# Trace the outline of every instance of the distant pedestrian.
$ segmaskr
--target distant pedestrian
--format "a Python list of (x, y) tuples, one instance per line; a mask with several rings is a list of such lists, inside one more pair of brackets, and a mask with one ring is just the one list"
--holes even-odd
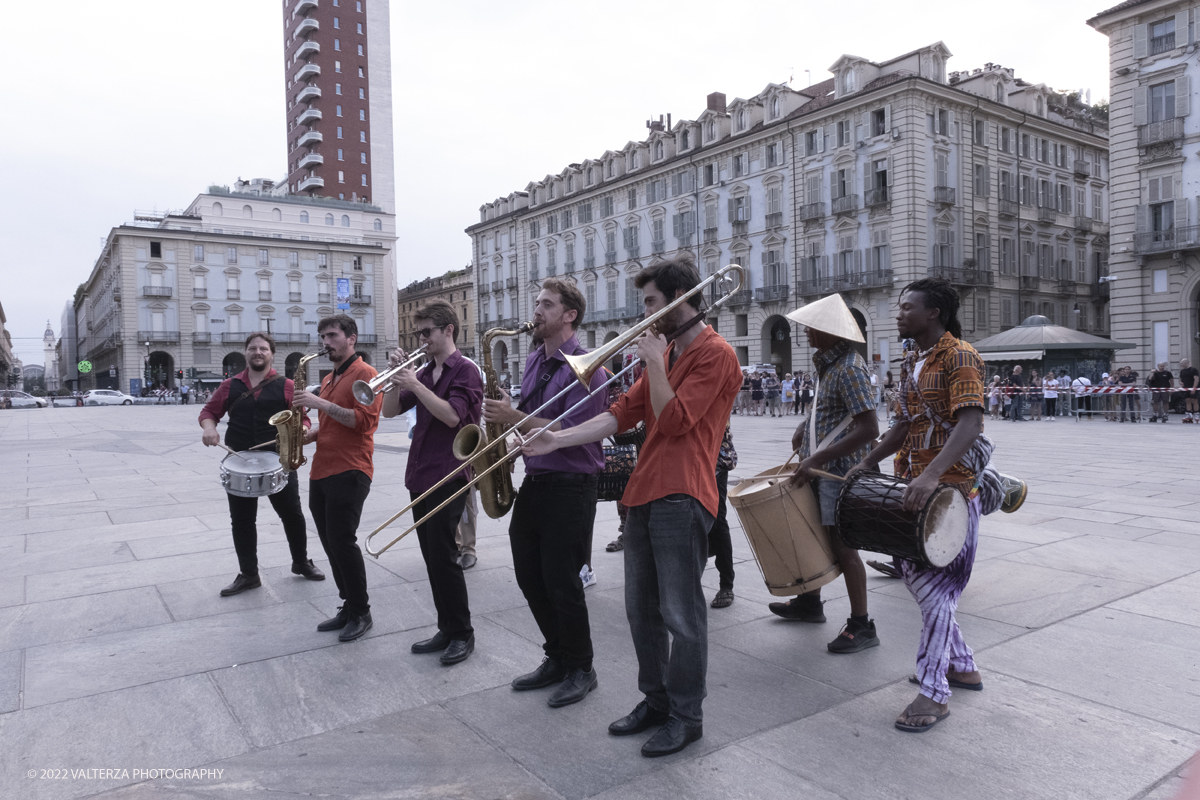
[(1043, 380), (1043, 394), (1045, 406), (1046, 418), (1051, 421), (1056, 417), (1059, 381), (1050, 371)]
[[(1099, 410), (1103, 410), (1106, 421), (1117, 421), (1117, 416), (1115, 412), (1119, 401), (1117, 397), (1110, 392), (1098, 396)], [(1105, 388), (1105, 389), (1116, 386), (1115, 378), (1106, 371), (1101, 377), (1100, 386)]]
[(1092, 419), (1092, 397), (1088, 392), (1092, 385), (1090, 379), (1081, 375), (1072, 382), (1071, 387), (1077, 398), (1078, 398), (1076, 408), (1077, 413), (1081, 419), (1086, 407), (1088, 420)]
[(1003, 392), (1000, 376), (993, 376), (992, 381), (989, 387), (988, 394), (991, 419), (996, 420), (1001, 412), (1003, 404), (1002, 398)]
[(783, 415), (794, 413), (795, 405), (795, 386), (796, 382), (791, 373), (786, 373), (782, 385), (782, 395)]
[(1174, 376), (1167, 368), (1167, 362), (1161, 362), (1147, 380), (1147, 387), (1151, 390), (1150, 397), (1152, 414), (1149, 421), (1167, 423), (1170, 404), (1170, 390), (1174, 385)]
[(1137, 391), (1138, 373), (1129, 366), (1125, 366), (1120, 369), (1117, 376), (1117, 384), (1123, 390), (1119, 396), (1120, 402), (1120, 411), (1119, 422), (1125, 422), (1127, 413), (1130, 422), (1136, 423), (1140, 421), (1140, 395)]
[(1022, 415), (1025, 401), (1025, 381), (1022, 374), (1024, 368), (1020, 365), (1015, 365), (1006, 383), (1008, 391), (1012, 398), (1011, 413), (1010, 421), (1025, 421)]
[(1191, 366), (1189, 359), (1180, 359), (1180, 387), (1184, 389), (1185, 415), (1183, 422), (1188, 423), (1200, 423), (1200, 370)]
[(1041, 420), (1043, 408), (1043, 396), (1042, 381), (1037, 370), (1031, 370), (1029, 385), (1029, 407), (1031, 420)]
[(751, 399), (751, 406), (756, 416), (762, 415), (765, 411), (764, 406), (764, 400), (763, 379), (761, 374), (757, 372), (753, 372), (750, 377)]
[(180, 387), (181, 403), (183, 405), (187, 405), (189, 401), (190, 387), (185, 384)]

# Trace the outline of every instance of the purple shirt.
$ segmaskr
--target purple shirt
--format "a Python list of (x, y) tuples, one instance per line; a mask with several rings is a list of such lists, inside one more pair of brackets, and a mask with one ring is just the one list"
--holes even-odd
[[(528, 358), (522, 381), (522, 410), (531, 413), (568, 386), (574, 387), (536, 415), (540, 418), (550, 421), (584, 398), (586, 392), (568, 365), (563, 363), (542, 390), (538, 388), (542, 383), (542, 375), (556, 365), (547, 363), (548, 359), (543, 345), (535, 349)], [(602, 443), (593, 443), (563, 448), (545, 456), (525, 457), (526, 474), (557, 472), (594, 474), (603, 471), (605, 464)], [(559, 422), (562, 429), (574, 427), (602, 413), (607, 408), (607, 393), (595, 392), (589, 400)], [(563, 354), (576, 355), (589, 352), (579, 345), (577, 337), (573, 334), (552, 357), (561, 360)], [(597, 370), (590, 381), (593, 390), (602, 385), (606, 378), (603, 370)]]
[(416, 405), (417, 421), (406, 467), (405, 486), (412, 493), (422, 493), (457, 469), (462, 477), (469, 478), (468, 470), (452, 455), (452, 443), (458, 431), (467, 424), (479, 424), (481, 417), (483, 394), (483, 386), (478, 368), (457, 350), (446, 359), (437, 385), (432, 381), (435, 365), (432, 361), (417, 373), (418, 380), (440, 398), (448, 402), (459, 417), (459, 425), (452, 428), (433, 416), (423, 403), (418, 402), (412, 391), (401, 391), (399, 395), (400, 411), (405, 412)]

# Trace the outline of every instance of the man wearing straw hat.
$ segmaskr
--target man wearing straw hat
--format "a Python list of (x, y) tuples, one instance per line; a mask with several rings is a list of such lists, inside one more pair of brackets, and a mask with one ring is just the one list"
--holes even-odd
[[(873, 621), (868, 618), (866, 571), (857, 551), (844, 546), (833, 529), (837, 498), (842, 482), (815, 475), (813, 469), (841, 477), (867, 456), (879, 431), (874, 392), (866, 365), (851, 343), (866, 341), (843, 298), (836, 293), (787, 314), (789, 319), (805, 326), (818, 377), (815, 402), (810, 418), (800, 422), (791, 443), (801, 460), (791, 481), (796, 487), (811, 482), (821, 508), (821, 519), (846, 582), (852, 614), (838, 636), (827, 647), (832, 654), (854, 653), (880, 644)], [(785, 619), (817, 623), (825, 622), (819, 588), (784, 603), (770, 603), (770, 611)]]

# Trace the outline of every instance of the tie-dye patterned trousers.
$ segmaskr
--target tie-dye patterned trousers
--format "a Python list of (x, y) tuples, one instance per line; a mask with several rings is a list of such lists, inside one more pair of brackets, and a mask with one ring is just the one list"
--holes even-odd
[(977, 495), (969, 501), (969, 521), (966, 541), (960, 554), (944, 569), (926, 569), (910, 561), (900, 560), (899, 565), (905, 583), (921, 610), (923, 626), (917, 658), (916, 674), (919, 681), (921, 693), (939, 703), (945, 703), (951, 695), (946, 672), (951, 668), (958, 672), (971, 672), (976, 669), (972, 652), (963, 639), (955, 615), (959, 599), (969, 580), (976, 552), (981, 509), (980, 500)]

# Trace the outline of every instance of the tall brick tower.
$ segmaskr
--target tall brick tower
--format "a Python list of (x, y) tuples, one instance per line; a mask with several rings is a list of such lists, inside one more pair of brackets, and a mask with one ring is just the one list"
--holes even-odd
[(291, 193), (370, 202), (393, 214), (395, 209), (389, 11), (388, 0), (282, 0), (287, 120), (288, 182)]

